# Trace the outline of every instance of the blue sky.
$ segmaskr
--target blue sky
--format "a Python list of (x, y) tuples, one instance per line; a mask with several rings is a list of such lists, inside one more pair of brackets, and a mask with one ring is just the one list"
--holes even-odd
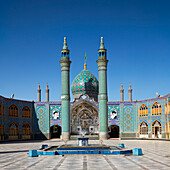
[(60, 100), (61, 90), (60, 53), (63, 43), (63, 39), (66, 35), (69, 49), (70, 49), (70, 58), (72, 62), (71, 67), (70, 84), (74, 78), (83, 68), (85, 51), (87, 54), (87, 68), (98, 78), (97, 63), (97, 51), (99, 47), (100, 37), (104, 37), (105, 46), (108, 51), (108, 96), (110, 101), (120, 100), (120, 84), (123, 83), (125, 91), (125, 100), (128, 100), (128, 85), (130, 81), (133, 89), (133, 99), (137, 100), (155, 97), (155, 91), (161, 95), (165, 95), (170, 92), (170, 0), (123, 0), (119, 1), (109, 0), (49, 0), (0, 0), (0, 62), (1, 67), (0, 94), (5, 97), (9, 97), (14, 93), (14, 98), (28, 100), (37, 100), (37, 87), (39, 82), (41, 84), (42, 94), (42, 100), (45, 100), (45, 94), (46, 82), (49, 82), (50, 94), (50, 100), (55, 101)]

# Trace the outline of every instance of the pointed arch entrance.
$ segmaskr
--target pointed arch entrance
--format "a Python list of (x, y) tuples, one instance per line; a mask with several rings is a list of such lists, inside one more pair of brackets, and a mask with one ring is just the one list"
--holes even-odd
[(152, 124), (152, 138), (161, 138), (162, 137), (161, 133), (162, 131), (161, 123), (157, 120), (155, 120)]
[(98, 133), (98, 125), (99, 127), (98, 118), (98, 111), (97, 107), (90, 102), (86, 101), (87, 100), (82, 100), (74, 105), (71, 110), (71, 134), (77, 134), (75, 135), (82, 133), (82, 132), (88, 134), (94, 134)]
[(144, 121), (142, 121), (139, 126), (139, 130), (140, 138), (148, 138), (148, 124)]
[(56, 124), (56, 125), (51, 126), (50, 129), (50, 139), (56, 138), (60, 138), (61, 132), (61, 126), (60, 126)]
[(115, 124), (113, 124), (109, 126), (108, 129), (108, 133), (110, 138), (119, 138), (119, 126)]

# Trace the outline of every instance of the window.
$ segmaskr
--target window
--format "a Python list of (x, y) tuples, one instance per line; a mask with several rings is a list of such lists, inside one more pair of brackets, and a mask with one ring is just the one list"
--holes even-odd
[(9, 127), (9, 139), (12, 140), (18, 139), (19, 133), (19, 127), (17, 123), (14, 122), (10, 124)]
[(23, 107), (22, 112), (22, 117), (25, 118), (31, 118), (31, 111), (29, 107), (28, 106), (24, 106), (26, 107)]
[(19, 110), (17, 106), (13, 104), (8, 108), (8, 113), (9, 117), (19, 117)]
[(152, 111), (151, 109), (152, 115), (153, 116), (161, 115), (161, 113), (162, 109), (161, 111), (161, 105), (157, 102), (153, 104), (152, 107)]
[(148, 134), (148, 124), (146, 122), (142, 122), (140, 125), (140, 134)]
[(24, 123), (22, 127), (22, 139), (30, 139), (31, 137), (31, 127), (29, 123)]
[(144, 104), (142, 104), (139, 109), (139, 117), (149, 116), (148, 115), (148, 109), (146, 105)]
[(5, 114), (5, 108), (0, 102), (0, 116), (4, 116)]

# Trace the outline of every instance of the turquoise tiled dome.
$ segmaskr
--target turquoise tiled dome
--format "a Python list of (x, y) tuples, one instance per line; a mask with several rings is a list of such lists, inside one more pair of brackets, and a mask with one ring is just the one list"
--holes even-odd
[(81, 71), (75, 78), (72, 83), (71, 89), (72, 93), (74, 96), (77, 95), (86, 94), (90, 96), (88, 97), (92, 97), (97, 98), (98, 94), (98, 81), (96, 77), (89, 71), (85, 69)]

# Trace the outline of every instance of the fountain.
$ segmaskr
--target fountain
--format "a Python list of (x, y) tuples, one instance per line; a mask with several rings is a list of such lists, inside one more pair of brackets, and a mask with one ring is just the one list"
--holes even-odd
[(78, 144), (67, 144), (68, 140), (64, 140), (64, 145), (56, 146), (54, 146), (42, 145), (41, 149), (37, 150), (29, 150), (29, 157), (35, 157), (44, 155), (74, 155), (83, 154), (90, 155), (88, 154), (95, 155), (136, 155), (142, 155), (142, 149), (140, 148), (129, 149), (125, 148), (125, 145), (121, 143), (116, 146), (108, 146), (104, 144), (102, 140), (98, 141), (101, 143), (99, 144), (88, 144), (88, 140), (89, 138), (84, 136), (88, 133), (84, 130), (83, 129), (80, 133), (81, 136), (77, 138), (78, 140)]
[(84, 134), (88, 133), (84, 130), (82, 130), (80, 131), (81, 137), (78, 137), (78, 146), (88, 146), (88, 139), (90, 138), (84, 136), (86, 135)]
[(57, 146), (53, 146), (43, 145), (42, 146), (40, 149), (36, 150), (29, 150), (29, 154), (28, 152), (29, 157), (35, 157), (44, 155), (77, 155), (81, 154), (92, 155), (132, 155), (142, 155), (142, 149), (140, 148), (129, 149), (125, 148), (125, 145), (121, 143), (122, 144), (118, 144), (118, 146), (108, 146), (104, 144), (102, 140), (98, 141), (101, 143), (99, 144), (88, 144), (88, 139), (89, 138), (85, 137), (86, 131), (82, 131), (80, 137), (78, 137), (78, 144), (67, 144), (68, 141), (64, 140), (64, 145)]

